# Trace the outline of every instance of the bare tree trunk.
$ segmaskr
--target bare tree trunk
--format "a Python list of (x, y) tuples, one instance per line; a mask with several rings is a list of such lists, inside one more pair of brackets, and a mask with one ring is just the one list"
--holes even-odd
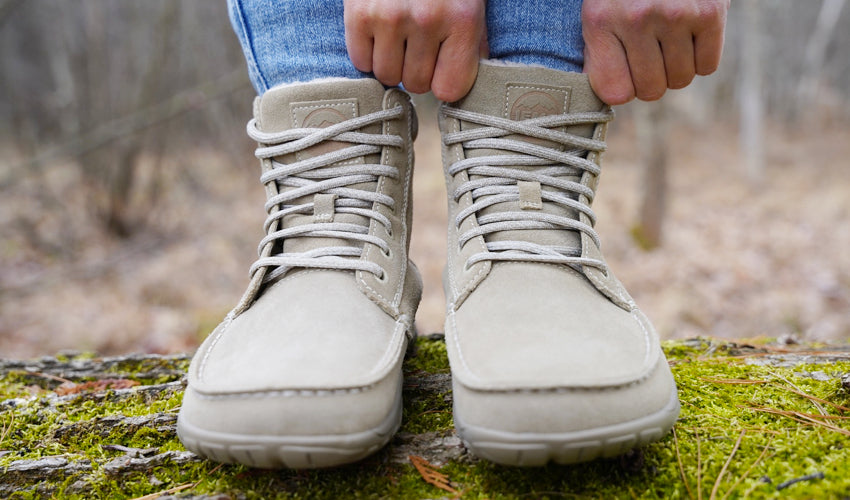
[(740, 146), (744, 154), (747, 177), (750, 183), (756, 187), (764, 181), (764, 159), (763, 130), (764, 106), (762, 92), (761, 44), (760, 11), (760, 0), (743, 0), (745, 28), (743, 35), (741, 66)]
[(664, 101), (649, 103), (641, 103), (636, 110), (636, 117), (641, 156), (643, 166), (642, 197), (638, 221), (632, 230), (632, 234), (638, 245), (647, 250), (660, 246), (663, 234), (663, 221), (666, 210), (667, 188), (667, 166), (668, 160), (666, 108)]
[(806, 108), (812, 105), (815, 98), (826, 56), (828, 45), (834, 34), (843, 8), (846, 2), (845, 0), (823, 0), (815, 28), (809, 39), (806, 48), (803, 70), (798, 86), (796, 107), (797, 115), (805, 119), (809, 114), (805, 112)]

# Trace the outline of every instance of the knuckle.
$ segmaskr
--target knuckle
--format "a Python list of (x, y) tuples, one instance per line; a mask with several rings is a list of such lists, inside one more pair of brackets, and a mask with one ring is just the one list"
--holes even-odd
[(406, 14), (404, 10), (396, 6), (388, 6), (386, 5), (381, 8), (377, 8), (371, 12), (371, 17), (373, 18), (383, 25), (390, 26), (400, 26), (405, 22)]
[(659, 11), (661, 8), (656, 3), (648, 2), (633, 2), (628, 4), (624, 16), (625, 22), (632, 26), (639, 27), (644, 26), (659, 15)]
[(582, 26), (589, 29), (591, 32), (596, 31), (609, 30), (612, 26), (612, 22), (619, 16), (623, 15), (622, 7), (613, 8), (603, 2), (584, 2), (582, 6), (581, 16), (582, 20)]
[(455, 6), (452, 13), (452, 17), (458, 22), (466, 26), (474, 25), (480, 21), (483, 15), (483, 11), (478, 3), (462, 3), (462, 4)]
[(689, 22), (696, 17), (697, 12), (683, 5), (676, 3), (667, 3), (663, 8), (662, 15), (665, 21), (672, 24), (677, 24), (685, 22)]
[(698, 9), (697, 20), (702, 26), (715, 25), (723, 22), (725, 18), (727, 0), (712, 0), (701, 2)]
[(427, 6), (421, 6), (418, 8), (414, 8), (410, 13), (410, 19), (415, 26), (425, 30), (432, 30), (438, 27), (441, 21), (444, 17), (443, 9)]

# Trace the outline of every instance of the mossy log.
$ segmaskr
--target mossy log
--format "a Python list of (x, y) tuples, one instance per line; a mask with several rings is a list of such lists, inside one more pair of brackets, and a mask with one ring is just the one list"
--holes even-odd
[(451, 384), (442, 336), (421, 337), (405, 364), (405, 403), (403, 428), (383, 451), (357, 464), (334, 469), (305, 471), (272, 471), (208, 462), (185, 450), (175, 436), (176, 414), (181, 402), (188, 356), (130, 356), (110, 358), (70, 355), (24, 361), (0, 360), (0, 498), (208, 498), (434, 498), (438, 497), (509, 498), (848, 498), (850, 493), (850, 346), (781, 345), (774, 343), (741, 344), (704, 339), (665, 342), (665, 349), (676, 377), (683, 408), (674, 432), (659, 442), (612, 459), (599, 459), (580, 465), (537, 468), (502, 467), (471, 457), (453, 431), (451, 416)]

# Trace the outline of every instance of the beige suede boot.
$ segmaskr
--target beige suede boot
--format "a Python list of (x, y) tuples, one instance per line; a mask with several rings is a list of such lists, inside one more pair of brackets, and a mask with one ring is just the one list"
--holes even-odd
[(457, 431), (474, 455), (507, 465), (541, 465), (550, 460), (567, 464), (616, 454), (666, 435), (678, 417), (679, 405), (674, 382), (654, 329), (604, 262), (590, 207), (596, 191), (607, 123), (613, 115), (593, 93), (585, 75), (532, 67), (482, 63), (473, 89), (463, 100), (440, 108), (449, 199), (449, 245), (445, 284), (447, 299), (446, 339), (453, 377), (454, 417)]
[(266, 188), (267, 235), (260, 244), (260, 258), (252, 268), (252, 282), (242, 301), (201, 345), (190, 366), (188, 384), (178, 421), (178, 435), (188, 449), (218, 461), (243, 463), (251, 466), (307, 468), (332, 466), (359, 460), (386, 444), (401, 423), (402, 362), (409, 341), (414, 332), (413, 321), (421, 293), (420, 274), (407, 259), (411, 216), (410, 188), (416, 120), (408, 95), (397, 89), (386, 90), (378, 81), (336, 79), (274, 88), (255, 101), (255, 119), (248, 124), (249, 135), (261, 144), (257, 151)]

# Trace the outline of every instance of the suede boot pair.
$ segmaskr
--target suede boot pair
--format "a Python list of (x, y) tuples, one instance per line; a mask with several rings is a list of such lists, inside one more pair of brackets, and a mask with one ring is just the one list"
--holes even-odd
[[(595, 97), (585, 76), (540, 68), (482, 63), (474, 88), (462, 101), (441, 106), (440, 117), (449, 208), (448, 259), (444, 281), (447, 300), (446, 338), (453, 379), (454, 415), (457, 431), (473, 454), (506, 465), (542, 465), (549, 461), (569, 463), (618, 454), (663, 436), (674, 424), (679, 406), (673, 379), (652, 326), (607, 267), (602, 256), (590, 206), (595, 193), (606, 126), (612, 113)], [(397, 89), (385, 90), (377, 80), (333, 80), (276, 87), (257, 99), (248, 134), (258, 142), (269, 213), (249, 288), (242, 300), (200, 347), (190, 366), (189, 381), (178, 421), (178, 434), (188, 449), (212, 459), (261, 467), (326, 467), (357, 461), (384, 446), (401, 424), (402, 360), (414, 334), (413, 321), (421, 293), (421, 277), (408, 257), (412, 205), (410, 196), (416, 117), (408, 95)]]

